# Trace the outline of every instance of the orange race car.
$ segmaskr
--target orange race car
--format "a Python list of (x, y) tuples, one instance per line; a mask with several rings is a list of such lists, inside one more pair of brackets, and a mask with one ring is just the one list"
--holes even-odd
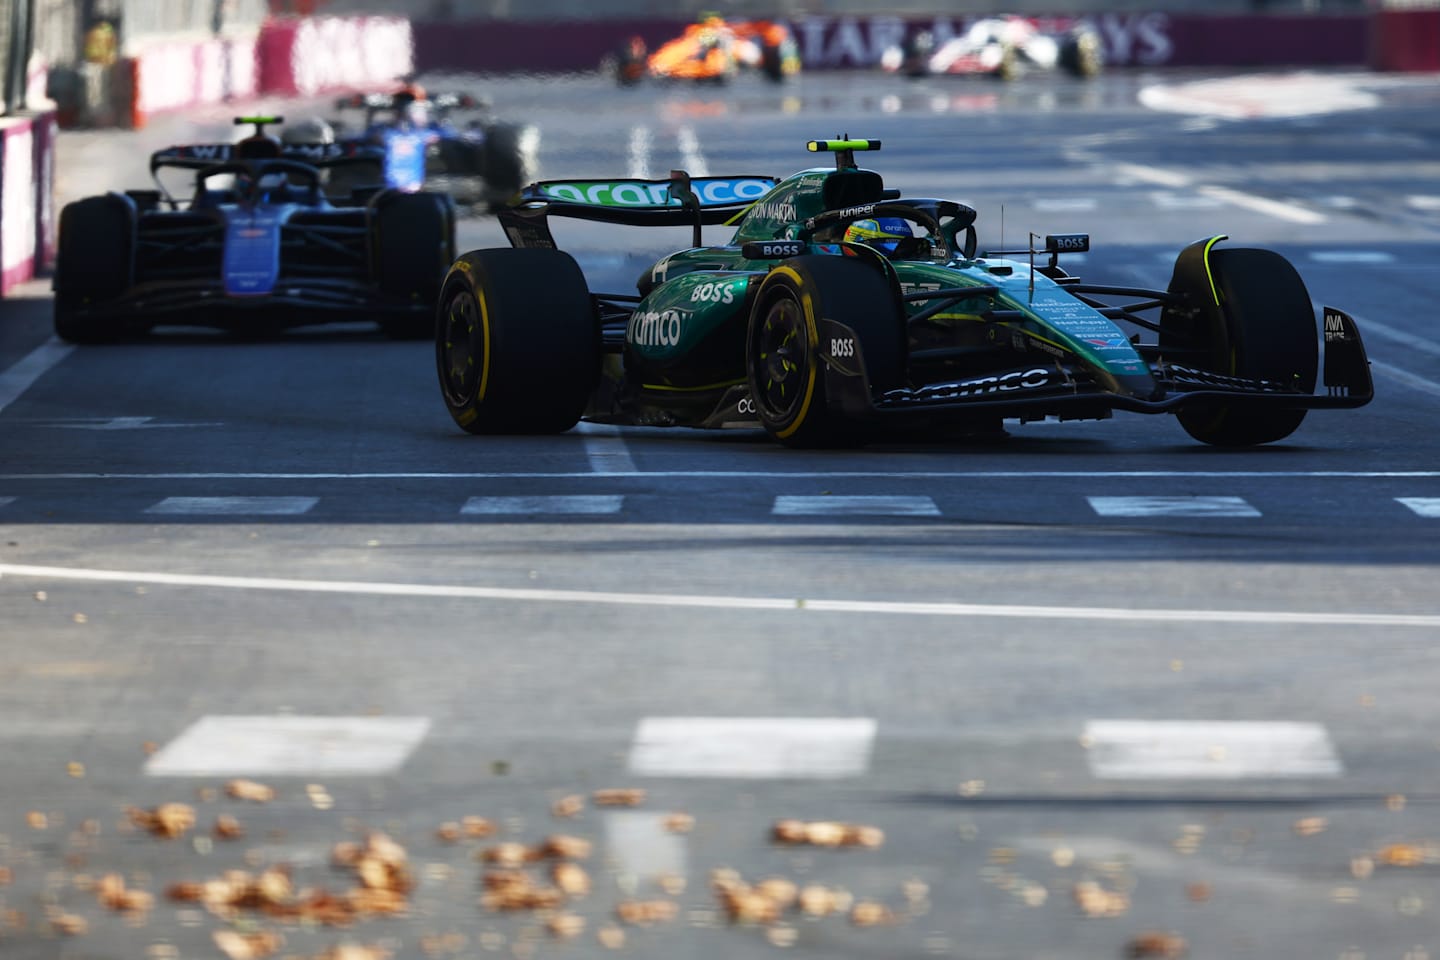
[(778, 82), (800, 71), (800, 59), (797, 45), (788, 26), (772, 21), (728, 21), (718, 16), (706, 16), (685, 28), (682, 34), (650, 53), (642, 37), (632, 37), (615, 57), (615, 74), (620, 85), (634, 84), (645, 78), (685, 80), (718, 83), (726, 83), (743, 69), (757, 69), (770, 80)]

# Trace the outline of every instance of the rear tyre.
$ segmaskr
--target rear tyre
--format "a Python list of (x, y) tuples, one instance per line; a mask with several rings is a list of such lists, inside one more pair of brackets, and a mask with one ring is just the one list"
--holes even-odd
[(408, 311), (382, 316), (378, 324), (387, 336), (397, 339), (422, 339), (434, 336), (434, 309), (446, 269), (454, 257), (454, 221), (453, 204), (447, 196), (431, 193), (404, 193), (387, 190), (373, 200), (372, 268), (382, 296), (395, 309)]
[(567, 431), (579, 421), (599, 378), (601, 353), (598, 325), (584, 276), (571, 256), (555, 249), (483, 249), (464, 254), (449, 273), (442, 288), (436, 325), (436, 359), (441, 392), (451, 416), (460, 427), (473, 434), (552, 434)]
[[(1209, 335), (1211, 369), (1220, 373), (1287, 384), (1308, 395), (1314, 389), (1319, 365), (1315, 319), (1309, 294), (1294, 267), (1279, 254), (1263, 249), (1241, 249), (1214, 250), (1209, 257), (1215, 286), (1222, 302), (1218, 310), (1211, 311)], [(1308, 411), (1264, 407), (1240, 402), (1183, 411), (1177, 415), (1181, 425), (1195, 440), (1219, 446), (1248, 446), (1278, 441), (1295, 432)], [(1193, 293), (1198, 302), (1214, 302), (1209, 289)]]
[(749, 321), (746, 354), (747, 375), (758, 418), (773, 438), (790, 447), (834, 447), (859, 445), (867, 439), (861, 426), (830, 409), (826, 390), (825, 363), (821, 356), (821, 320), (843, 324), (857, 334), (858, 347), (872, 391), (899, 386), (904, 370), (904, 330), (894, 292), (887, 278), (873, 266), (860, 261), (830, 256), (806, 256), (784, 261), (771, 270), (758, 290)]
[(1091, 30), (1079, 30), (1066, 37), (1062, 44), (1059, 58), (1060, 66), (1074, 77), (1081, 79), (1092, 79), (1101, 73), (1103, 66), (1103, 50), (1099, 36)]
[(61, 211), (54, 282), (54, 327), (57, 335), (67, 341), (80, 344), (106, 342), (118, 339), (131, 329), (117, 320), (84, 315), (84, 310), (121, 296), (131, 285), (133, 276), (136, 215), (134, 203), (127, 197), (114, 193), (80, 200), (66, 205)]

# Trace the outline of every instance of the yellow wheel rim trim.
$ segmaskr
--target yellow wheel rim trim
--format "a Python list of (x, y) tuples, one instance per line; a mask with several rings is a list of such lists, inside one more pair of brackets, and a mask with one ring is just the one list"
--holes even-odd
[[(772, 270), (772, 274), (784, 274), (792, 279), (801, 292), (800, 301), (805, 317), (808, 345), (813, 355), (813, 351), (818, 350), (818, 327), (816, 323), (813, 297), (806, 289), (804, 280), (795, 269), (787, 266), (778, 266)], [(800, 410), (790, 425), (775, 434), (778, 439), (786, 439), (794, 434), (804, 423), (813, 398), (818, 366), (814, 362), (810, 363)]]

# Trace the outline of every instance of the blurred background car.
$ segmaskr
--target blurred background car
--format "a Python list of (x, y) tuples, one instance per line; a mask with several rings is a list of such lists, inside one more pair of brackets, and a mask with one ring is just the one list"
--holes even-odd
[(1095, 77), (1103, 69), (1104, 57), (1101, 39), (1096, 29), (1083, 21), (1060, 33), (1043, 31), (1031, 20), (1017, 15), (977, 19), (964, 33), (939, 43), (930, 31), (919, 31), (900, 45), (887, 48), (881, 55), (881, 69), (914, 77), (942, 74), (983, 74), (1009, 81), (1032, 69), (1049, 71), (1059, 69), (1079, 78)]

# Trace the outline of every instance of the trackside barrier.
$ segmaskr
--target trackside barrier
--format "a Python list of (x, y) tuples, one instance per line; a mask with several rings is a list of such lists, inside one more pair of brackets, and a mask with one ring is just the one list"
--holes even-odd
[(54, 168), (55, 118), (53, 110), (36, 114), (0, 118), (0, 296), (9, 294), (16, 285), (34, 278), (53, 263), (55, 214), (53, 194)]
[(151, 114), (263, 95), (302, 96), (388, 83), (413, 70), (413, 48), (409, 21), (392, 17), (322, 17), (269, 20), (255, 34), (196, 40), (161, 40), (148, 42), (118, 66), (115, 86), (120, 103), (121, 123), (139, 129)]
[(1376, 10), (1371, 23), (1370, 65), (1372, 69), (1388, 71), (1440, 71), (1440, 7), (1431, 7)]

